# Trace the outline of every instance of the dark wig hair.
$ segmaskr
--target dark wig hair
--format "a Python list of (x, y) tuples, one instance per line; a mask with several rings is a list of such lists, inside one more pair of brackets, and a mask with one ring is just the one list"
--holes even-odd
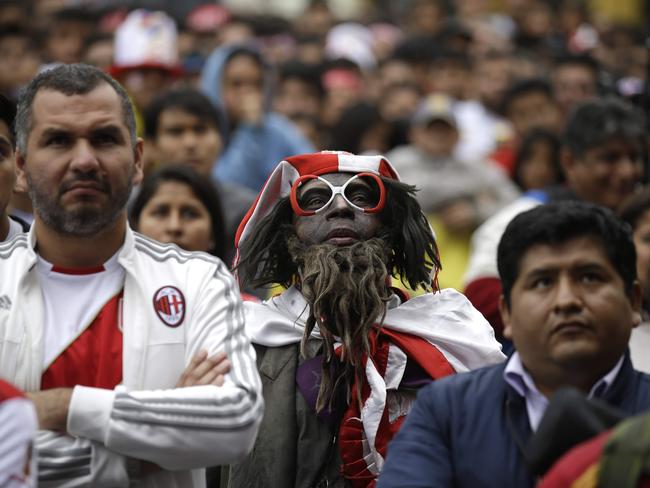
[[(380, 236), (387, 242), (392, 252), (386, 267), (400, 280), (414, 290), (420, 287), (426, 290), (437, 289), (436, 276), (441, 267), (438, 250), (431, 228), (418, 203), (414, 197), (415, 187), (404, 183), (382, 177), (387, 192), (386, 205), (380, 215), (384, 226)], [(259, 225), (240, 249), (240, 259), (237, 269), (240, 280), (246, 286), (258, 287), (277, 283), (287, 287), (294, 283), (298, 275), (298, 269), (289, 252), (287, 242), (287, 236), (293, 234), (292, 211), (289, 198), (285, 197), (280, 200), (269, 214), (260, 221)]]
[(585, 202), (573, 201), (563, 201), (539, 206), (518, 215), (509, 223), (498, 245), (497, 262), (505, 303), (510, 308), (511, 291), (520, 271), (519, 267), (524, 256), (531, 247), (538, 245), (558, 245), (573, 239), (587, 236), (592, 237), (600, 243), (609, 261), (623, 280), (626, 293), (630, 295), (636, 275), (636, 254), (630, 226), (621, 220), (609, 209)]
[(168, 182), (179, 182), (187, 185), (191, 188), (192, 192), (205, 206), (210, 216), (212, 231), (213, 248), (207, 251), (213, 255), (225, 260), (226, 242), (228, 238), (219, 196), (217, 190), (210, 180), (203, 177), (197, 173), (190, 167), (186, 165), (166, 165), (146, 177), (143, 181), (140, 190), (131, 207), (130, 214), (130, 221), (133, 228), (137, 229), (140, 216), (144, 208), (149, 201), (157, 192), (161, 184)]

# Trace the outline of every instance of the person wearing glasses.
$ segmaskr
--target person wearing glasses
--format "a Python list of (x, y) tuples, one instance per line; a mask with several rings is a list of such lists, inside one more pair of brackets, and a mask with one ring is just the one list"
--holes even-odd
[[(419, 387), (444, 376), (503, 361), (503, 356), (487, 321), (455, 290), (438, 290), (436, 277), (441, 265), (433, 233), (414, 196), (414, 187), (400, 182), (397, 173), (385, 158), (330, 151), (289, 157), (275, 168), (237, 232), (235, 270), (243, 286), (284, 285), (286, 291), (262, 303), (245, 303), (246, 330), (255, 345), (266, 407), (264, 419), (252, 453), (241, 464), (230, 467), (230, 487), (372, 486), (382, 468), (388, 442), (399, 429)], [(421, 288), (428, 292), (411, 299), (391, 285), (391, 277), (404, 281), (414, 290)]]

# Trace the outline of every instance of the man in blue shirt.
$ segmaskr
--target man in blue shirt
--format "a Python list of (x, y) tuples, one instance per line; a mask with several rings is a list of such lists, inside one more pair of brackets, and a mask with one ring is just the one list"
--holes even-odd
[(387, 459), (378, 487), (426, 487), (534, 486), (536, 475), (527, 466), (527, 442), (538, 426), (551, 396), (562, 387), (576, 387), (590, 397), (596, 397), (630, 415), (650, 408), (650, 377), (633, 369), (626, 349), (631, 330), (640, 323), (640, 291), (636, 276), (636, 257), (630, 230), (607, 209), (580, 202), (564, 202), (537, 207), (519, 215), (508, 226), (498, 247), (498, 267), (503, 286), (500, 308), (505, 327), (504, 334), (513, 341), (516, 351), (507, 363), (436, 381), (421, 391), (401, 431), (389, 446)]

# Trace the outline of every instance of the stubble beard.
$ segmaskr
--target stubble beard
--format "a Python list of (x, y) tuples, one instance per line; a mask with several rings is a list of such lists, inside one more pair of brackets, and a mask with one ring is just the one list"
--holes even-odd
[(79, 209), (67, 210), (60, 204), (61, 199), (67, 188), (72, 182), (64, 182), (53, 197), (46, 190), (46, 183), (33, 179), (31, 174), (27, 172), (28, 192), (35, 211), (46, 226), (61, 234), (78, 237), (91, 237), (105, 229), (115, 222), (126, 206), (133, 186), (132, 181), (133, 171), (129, 176), (125, 184), (114, 193), (108, 182), (94, 175), (77, 177), (74, 181), (90, 181), (97, 182), (108, 196), (108, 202), (104, 205), (79, 205)]

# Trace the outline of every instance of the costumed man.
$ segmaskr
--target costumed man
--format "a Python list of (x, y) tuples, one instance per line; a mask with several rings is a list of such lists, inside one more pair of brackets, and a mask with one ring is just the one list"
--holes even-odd
[(253, 444), (262, 415), (261, 385), (254, 361), (254, 351), (246, 336), (238, 288), (223, 262), (209, 254), (183, 251), (174, 246), (158, 243), (133, 232), (127, 224), (126, 203), (134, 185), (142, 180), (142, 140), (136, 137), (134, 111), (123, 87), (98, 68), (76, 63), (41, 72), (28, 86), (19, 100), (16, 122), (16, 161), (18, 189), (29, 192), (36, 212), (29, 234), (19, 234), (0, 245), (0, 376), (17, 385), (35, 405), (40, 430), (36, 440), (40, 487), (98, 487), (205, 487), (204, 466), (232, 463), (244, 457)]
[[(420, 386), (453, 373), (503, 361), (504, 357), (488, 323), (461, 294), (452, 289), (437, 291), (436, 277), (440, 263), (434, 236), (414, 196), (414, 187), (401, 183), (394, 168), (382, 156), (360, 156), (339, 152), (326, 152), (289, 157), (277, 166), (238, 229), (236, 269), (242, 284), (258, 286), (280, 283), (288, 289), (263, 303), (245, 303), (246, 326), (257, 351), (258, 366), (262, 378), (266, 412), (253, 452), (239, 465), (231, 466), (229, 487), (315, 487), (372, 486), (381, 470), (389, 441), (400, 427)], [(413, 289), (423, 288), (429, 292), (411, 299), (390, 286), (391, 276), (399, 277)]]

